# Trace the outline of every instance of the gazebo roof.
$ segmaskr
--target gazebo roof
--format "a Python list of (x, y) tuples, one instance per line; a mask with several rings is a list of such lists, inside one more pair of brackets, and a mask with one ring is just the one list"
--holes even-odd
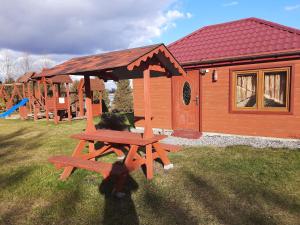
[(38, 76), (45, 76), (45, 77), (62, 74), (83, 75), (97, 76), (105, 80), (110, 79), (116, 80), (123, 79), (128, 79), (142, 77), (142, 72), (139, 68), (146, 64), (158, 64), (164, 67), (170, 75), (181, 75), (186, 73), (164, 44), (156, 44), (142, 47), (110, 52), (96, 55), (73, 58), (65, 62), (50, 69), (45, 70)]
[[(59, 74), (59, 75), (48, 76), (46, 77), (47, 81), (54, 83), (71, 83), (73, 82), (70, 76), (68, 75), (63, 74)], [(44, 70), (40, 73), (37, 73), (31, 78), (39, 80), (40, 79), (43, 77), (44, 72), (48, 70), (49, 69), (42, 69)]]
[(32, 79), (30, 78), (33, 78), (36, 73), (34, 72), (26, 72), (24, 75), (20, 76), (17, 80), (17, 82), (22, 83), (26, 83)]
[[(31, 71), (33, 72), (27, 72), (23, 75), (18, 78), (17, 81), (19, 83), (26, 83), (32, 80), (37, 80), (41, 79), (40, 73), (38, 73)], [(61, 75), (57, 76), (53, 76), (47, 77), (47, 80), (54, 83), (72, 83), (72, 80), (69, 75)]]
[(68, 75), (59, 75), (55, 76), (45, 78), (47, 79), (47, 80), (52, 82), (53, 83), (71, 83), (73, 82), (70, 76)]
[[(102, 80), (98, 78), (93, 78), (95, 79), (90, 79), (90, 87), (91, 91), (103, 91), (105, 88), (103, 80)], [(84, 78), (80, 79), (79, 88), (83, 89), (84, 87), (84, 79), (82, 79)]]

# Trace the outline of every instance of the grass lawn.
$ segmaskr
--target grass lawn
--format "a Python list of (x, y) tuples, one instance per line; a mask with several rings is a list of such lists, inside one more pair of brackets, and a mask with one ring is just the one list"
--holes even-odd
[[(52, 123), (27, 121), (5, 120), (0, 120), (0, 224), (124, 224), (169, 224), (226, 224), (230, 225), (241, 224), (288, 224), (295, 225), (300, 223), (300, 150), (270, 149), (258, 149), (242, 146), (222, 148), (187, 148), (178, 153), (169, 155), (175, 166), (174, 170), (164, 171), (159, 164), (155, 165), (155, 178), (151, 181), (147, 181), (141, 171), (133, 172), (126, 188), (128, 194), (125, 198), (120, 200), (112, 198), (107, 192), (107, 188), (101, 185), (102, 177), (98, 174), (78, 169), (65, 183), (58, 180), (60, 172), (46, 161), (49, 156), (60, 154), (70, 154), (76, 144), (76, 140), (70, 139), (70, 135), (83, 130), (85, 121), (75, 121), (71, 124), (63, 123), (56, 126)], [(108, 155), (105, 160), (112, 161), (116, 160), (115, 155)]]

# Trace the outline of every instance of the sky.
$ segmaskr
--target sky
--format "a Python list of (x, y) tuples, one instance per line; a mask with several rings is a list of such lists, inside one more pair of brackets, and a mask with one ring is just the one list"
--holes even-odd
[(15, 62), (21, 61), (25, 54), (30, 55), (34, 66), (39, 68), (41, 63), (46, 57), (53, 65), (76, 56), (94, 54), (115, 50), (157, 43), (163, 43), (168, 44), (204, 26), (219, 23), (250, 17), (257, 17), (300, 29), (300, 0), (254, 0), (250, 1), (242, 0), (197, 1), (186, 0), (79, 0), (0, 0), (0, 80), (1, 78), (1, 63), (7, 55)]

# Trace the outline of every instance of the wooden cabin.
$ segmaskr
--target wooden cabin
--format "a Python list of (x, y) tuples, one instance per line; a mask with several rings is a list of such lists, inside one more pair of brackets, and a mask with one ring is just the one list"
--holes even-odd
[[(300, 138), (300, 30), (260, 19), (254, 18), (249, 18), (236, 21), (204, 27), (176, 41), (167, 47), (187, 72), (186, 76), (174, 77), (170, 79), (159, 77), (152, 79), (151, 88), (151, 96), (153, 124), (154, 128), (173, 131), (173, 135), (183, 137), (198, 138), (203, 133), (216, 133), (287, 138)], [(134, 110), (135, 116), (143, 115), (143, 102), (140, 96), (143, 91), (142, 80), (133, 80)], [(135, 126), (142, 127), (144, 121), (138, 121)]]

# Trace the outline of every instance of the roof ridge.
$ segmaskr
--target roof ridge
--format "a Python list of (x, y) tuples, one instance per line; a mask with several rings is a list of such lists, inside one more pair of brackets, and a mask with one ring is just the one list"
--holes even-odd
[(192, 36), (197, 33), (198, 33), (207, 28), (218, 26), (222, 25), (229, 24), (242, 21), (247, 20), (253, 19), (255, 17), (251, 17), (249, 18), (245, 18), (232, 21), (225, 22), (214, 24), (208, 25), (201, 27), (189, 34), (175, 41), (168, 45), (168, 47), (170, 47)]
[(272, 26), (270, 27), (278, 29), (280, 30), (283, 30), (289, 32), (295, 33), (299, 35), (300, 35), (300, 31), (299, 29), (287, 26), (274, 22), (258, 18), (254, 17), (250, 18), (249, 19), (258, 23), (264, 24), (268, 26)]
[(221, 26), (234, 23), (244, 21), (248, 21), (246, 20), (252, 21), (270, 26), (276, 29), (282, 30), (300, 35), (300, 30), (298, 29), (283, 25), (273, 22), (258, 18), (254, 17), (248, 17), (250, 18), (245, 18), (232, 21), (231, 21), (220, 23), (209, 25), (204, 26), (183, 37), (175, 41), (168, 45), (168, 47), (171, 47), (176, 44), (191, 37), (192, 36), (199, 33), (200, 32), (205, 29), (217, 26)]
[(93, 57), (103, 55), (109, 53), (115, 53), (125, 51), (137, 49), (142, 48), (148, 48), (156, 46), (157, 47), (163, 45), (163, 43), (158, 43), (156, 44), (148, 45), (144, 46), (129, 48), (116, 50), (105, 52), (100, 53), (96, 54), (88, 55), (84, 55), (76, 57), (70, 58), (72, 59), (76, 59), (89, 57)]

